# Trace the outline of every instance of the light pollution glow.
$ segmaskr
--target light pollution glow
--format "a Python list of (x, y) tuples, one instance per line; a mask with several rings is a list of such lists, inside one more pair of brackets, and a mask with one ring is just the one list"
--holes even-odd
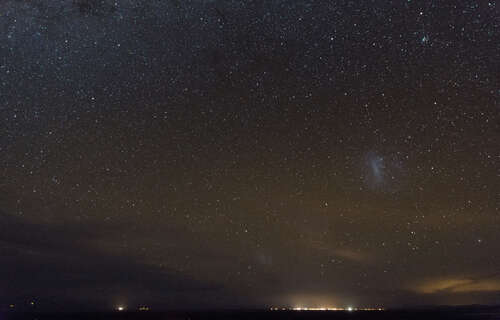
[(339, 307), (295, 307), (291, 308), (281, 307), (271, 307), (270, 310), (273, 311), (382, 311), (385, 309), (380, 307), (374, 308), (359, 308), (349, 307), (345, 308)]

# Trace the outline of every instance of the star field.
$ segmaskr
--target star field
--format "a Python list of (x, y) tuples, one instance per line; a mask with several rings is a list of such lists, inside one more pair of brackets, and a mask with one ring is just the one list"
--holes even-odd
[(181, 307), (264, 307), (275, 305), (393, 306), (435, 304), (499, 303), (500, 281), (499, 144), (499, 8), (496, 1), (454, 1), (450, 3), (430, 1), (266, 1), (8, 0), (0, 3), (0, 288), (1, 306), (35, 299), (41, 309), (105, 309), (118, 305), (148, 304), (157, 309)]

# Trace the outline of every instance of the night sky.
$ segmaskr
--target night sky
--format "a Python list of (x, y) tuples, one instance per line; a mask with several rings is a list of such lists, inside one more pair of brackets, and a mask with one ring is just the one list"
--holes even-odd
[(500, 4), (492, 1), (330, 1), (280, 0), (266, 1), (192, 0), (1, 0), (0, 9), (0, 307), (13, 303), (21, 307), (34, 298), (38, 309), (64, 310), (110, 309), (119, 304), (132, 309), (144, 303), (155, 309), (292, 306), (390, 306), (441, 304), (500, 303)]

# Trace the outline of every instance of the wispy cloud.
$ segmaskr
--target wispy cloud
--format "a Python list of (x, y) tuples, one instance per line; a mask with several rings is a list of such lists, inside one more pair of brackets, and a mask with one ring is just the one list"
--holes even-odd
[(354, 262), (361, 263), (365, 263), (373, 261), (373, 256), (366, 252), (360, 250), (356, 248), (345, 247), (335, 248), (331, 248), (325, 241), (311, 239), (307, 239), (304, 243), (309, 247), (328, 254), (337, 258), (343, 259)]
[(342, 258), (353, 261), (358, 262), (366, 262), (370, 260), (370, 256), (368, 254), (358, 251), (350, 249), (346, 249), (342, 248), (344, 249), (337, 249), (333, 251), (335, 255)]
[(500, 279), (494, 276), (492, 277), (482, 278), (478, 279), (462, 277), (458, 277), (440, 278), (426, 281), (417, 285), (413, 288), (416, 292), (425, 294), (446, 293), (456, 293), (479, 292), (491, 292), (500, 291)]

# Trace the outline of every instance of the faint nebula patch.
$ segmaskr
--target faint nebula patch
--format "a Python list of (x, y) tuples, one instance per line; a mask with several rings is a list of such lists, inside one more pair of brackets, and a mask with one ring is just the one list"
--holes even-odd
[(377, 155), (370, 157), (369, 162), (369, 163), (373, 180), (376, 184), (380, 184), (384, 182), (384, 172), (386, 168), (383, 157), (378, 156)]
[(388, 155), (384, 156), (374, 152), (369, 152), (364, 159), (364, 175), (362, 178), (365, 184), (369, 189), (385, 192), (393, 192), (399, 190), (404, 175), (403, 164), (396, 156)]

